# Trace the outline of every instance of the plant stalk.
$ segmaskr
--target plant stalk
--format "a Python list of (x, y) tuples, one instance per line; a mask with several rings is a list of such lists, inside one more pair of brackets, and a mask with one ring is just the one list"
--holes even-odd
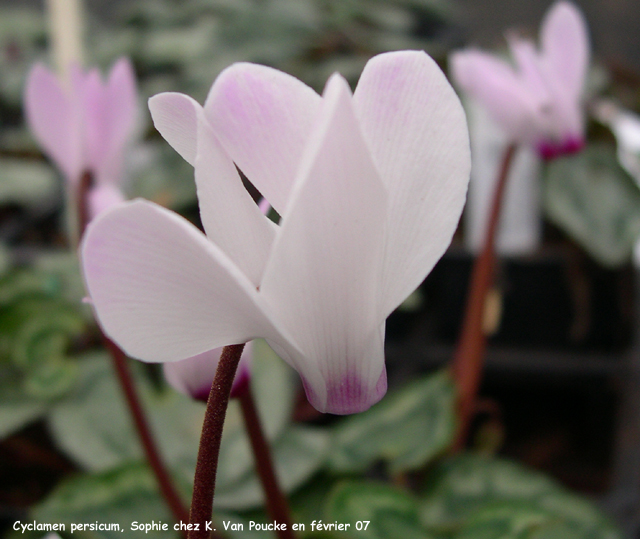
[(294, 539), (295, 535), (292, 530), (292, 523), (288, 501), (280, 489), (274, 468), (270, 450), (263, 431), (249, 384), (247, 383), (238, 394), (245, 424), (250, 440), (255, 460), (256, 470), (259, 476), (264, 490), (267, 512), (270, 518), (281, 524), (286, 525), (284, 530), (278, 530), (277, 534), (280, 539)]
[(127, 357), (115, 343), (103, 335), (104, 342), (112, 357), (115, 370), (126, 401), (147, 460), (156, 478), (162, 495), (177, 523), (189, 521), (189, 514), (160, 456), (140, 402), (127, 362)]
[(224, 346), (212, 385), (207, 404), (198, 454), (194, 482), (193, 495), (190, 514), (190, 523), (196, 528), (195, 524), (199, 524), (198, 530), (193, 529), (188, 532), (188, 539), (208, 539), (210, 535), (206, 525), (211, 519), (218, 461), (222, 431), (234, 378), (245, 344)]
[(451, 368), (458, 392), (458, 431), (453, 450), (461, 450), (465, 445), (482, 376), (483, 364), (486, 348), (486, 336), (483, 330), (483, 320), (485, 312), (485, 303), (489, 289), (493, 283), (495, 262), (495, 239), (508, 176), (516, 147), (513, 143), (505, 149), (493, 197), (485, 239), (481, 252), (475, 260), (471, 275), (462, 329), (456, 347)]

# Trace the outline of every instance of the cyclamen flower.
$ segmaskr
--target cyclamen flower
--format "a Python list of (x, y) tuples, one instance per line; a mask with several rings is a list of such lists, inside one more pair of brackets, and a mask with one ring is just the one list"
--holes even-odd
[[(223, 348), (217, 348), (183, 360), (164, 363), (163, 370), (165, 378), (170, 385), (178, 391), (197, 400), (207, 401)], [(245, 345), (231, 391), (231, 397), (236, 396), (248, 384), (252, 351), (252, 341)]]
[(128, 59), (120, 59), (113, 66), (106, 82), (102, 81), (99, 71), (95, 69), (85, 72), (77, 66), (72, 66), (70, 87), (64, 87), (59, 78), (42, 64), (36, 64), (28, 75), (24, 98), (26, 117), (31, 129), (44, 151), (64, 175), (71, 189), (76, 189), (82, 175), (87, 172), (92, 175), (93, 187), (89, 193), (89, 210), (92, 217), (111, 205), (125, 200), (121, 190), (123, 156), (125, 147), (135, 122), (137, 109), (137, 96), (134, 72)]
[(450, 59), (452, 77), (462, 90), (483, 104), (494, 118), (514, 141), (535, 146), (544, 159), (580, 150), (584, 144), (584, 117), (581, 101), (589, 62), (590, 50), (587, 26), (583, 16), (579, 9), (571, 3), (560, 1), (553, 5), (542, 22), (540, 34), (540, 50), (530, 41), (511, 36), (508, 42), (515, 68), (496, 56), (477, 50), (470, 49), (454, 53)]
[[(179, 216), (145, 200), (126, 203), (101, 215), (89, 226), (81, 247), (85, 280), (102, 327), (129, 355), (146, 361), (167, 362), (201, 353), (212, 348), (262, 337), (301, 375), (310, 402), (320, 411), (344, 414), (365, 410), (380, 399), (387, 389), (384, 361), (384, 329), (386, 317), (420, 284), (450, 243), (464, 203), (470, 167), (468, 135), (464, 113), (457, 96), (434, 61), (422, 52), (405, 51), (379, 55), (367, 63), (354, 94), (339, 73), (331, 76), (321, 97), (297, 79), (276, 70), (254, 64), (235, 64), (224, 71), (213, 84), (204, 108), (182, 94), (162, 94), (151, 99), (152, 116), (162, 135), (193, 165), (205, 235)], [(265, 217), (242, 185), (236, 166), (245, 174), (282, 217), (279, 227)]]

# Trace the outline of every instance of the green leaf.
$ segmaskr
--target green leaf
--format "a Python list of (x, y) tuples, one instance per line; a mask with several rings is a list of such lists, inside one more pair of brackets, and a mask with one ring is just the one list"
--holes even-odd
[(82, 334), (85, 329), (84, 319), (76, 309), (66, 303), (42, 294), (27, 294), (17, 297), (11, 304), (0, 309), (0, 346), (14, 365), (24, 376), (22, 383), (27, 394), (38, 399), (49, 399), (60, 396), (68, 391), (77, 379), (77, 368), (75, 362), (67, 358), (67, 349), (72, 339)]
[(528, 469), (511, 461), (470, 454), (466, 454), (448, 459), (441, 463), (433, 470), (429, 487), (421, 507), (421, 519), (429, 529), (445, 532), (456, 531), (476, 511), (483, 506), (500, 500), (532, 500), (540, 498), (544, 494), (557, 491), (559, 487), (555, 482), (542, 474)]
[[(68, 537), (77, 537), (81, 539), (116, 539), (141, 534), (150, 539), (171, 539), (179, 536), (173, 529), (173, 520), (164, 502), (160, 497), (156, 481), (151, 472), (145, 465), (137, 463), (129, 463), (118, 468), (101, 473), (78, 476), (64, 482), (40, 505), (31, 512), (29, 519), (33, 521), (54, 523), (61, 522), (66, 524), (66, 533), (70, 532), (72, 523), (78, 524), (115, 523), (124, 531), (104, 531), (96, 530), (76, 531)], [(132, 522), (149, 523), (153, 521), (168, 524), (168, 531), (151, 531), (147, 533), (131, 530)]]
[(46, 402), (38, 401), (25, 395), (20, 383), (19, 377), (15, 371), (8, 366), (0, 364), (0, 439), (7, 437), (44, 414), (49, 406)]
[(324, 507), (325, 503), (328, 499), (330, 493), (336, 485), (336, 478), (323, 471), (320, 472), (314, 475), (312, 479), (296, 490), (294, 495), (289, 497), (292, 513), (292, 517), (294, 521), (304, 523), (309, 523), (314, 520), (326, 516), (319, 511), (319, 508)]
[[(106, 352), (92, 353), (78, 362), (81, 368), (81, 379), (73, 394), (55, 406), (50, 415), (51, 431), (61, 448), (82, 466), (92, 471), (102, 471), (131, 460), (142, 458), (141, 448), (112, 366), (112, 360)], [(155, 390), (143, 374), (143, 365), (135, 361), (129, 361), (139, 395), (162, 454), (172, 469), (186, 486), (192, 483), (205, 406), (201, 404), (168, 388), (164, 391)], [(263, 343), (258, 342), (254, 348), (252, 383), (257, 407), (268, 439), (278, 438), (290, 421), (295, 389), (292, 379), (292, 371)], [(220, 455), (217, 483), (219, 490), (245, 480), (253, 468), (253, 459), (238, 404), (232, 400), (227, 414)]]
[(0, 159), (0, 204), (15, 204), (31, 206), (40, 205), (44, 202), (49, 202), (56, 197), (58, 189), (58, 182), (54, 170), (48, 164), (15, 159)]
[[(551, 538), (557, 533), (566, 533), (568, 538), (578, 529), (584, 538), (619, 539), (619, 533), (606, 517), (591, 503), (576, 495), (569, 492), (547, 476), (507, 460), (468, 454), (448, 459), (439, 465), (433, 472), (429, 487), (420, 509), (421, 520), (428, 529), (438, 533), (454, 534), (455, 539), (528, 537)], [(544, 527), (544, 535), (529, 535), (535, 533), (542, 533)]]
[[(547, 509), (531, 503), (523, 502), (506, 501), (491, 505), (482, 509), (472, 516), (461, 532), (454, 537), (458, 539), (622, 539), (621, 533), (616, 530), (602, 519), (598, 519), (603, 525), (585, 525), (585, 521), (562, 518), (557, 511)], [(598, 513), (592, 508), (592, 513)]]
[(123, 396), (114, 376), (109, 355), (105, 352), (97, 352), (83, 357), (80, 363), (80, 380), (73, 392), (66, 399), (55, 406), (49, 416), (49, 423), (51, 432), (59, 447), (81, 466), (91, 471), (102, 471), (116, 467), (124, 462), (143, 458), (142, 454), (123, 400)]
[(576, 155), (560, 158), (549, 163), (543, 198), (544, 207), (549, 219), (577, 242), (599, 262), (608, 267), (619, 266), (628, 260), (633, 246), (640, 235), (640, 192), (632, 180), (619, 164), (613, 147), (605, 144), (592, 144)]
[(622, 539), (622, 534), (609, 518), (600, 511), (597, 506), (590, 501), (579, 495), (563, 489), (558, 491), (547, 494), (538, 500), (538, 505), (547, 510), (554, 515), (579, 526), (580, 528), (589, 532), (590, 536), (606, 539)]
[[(142, 458), (142, 450), (119, 384), (114, 374), (111, 357), (105, 352), (97, 352), (80, 359), (81, 379), (73, 394), (55, 406), (49, 416), (51, 431), (59, 446), (77, 462), (88, 470), (101, 471), (112, 468), (128, 461)], [(154, 436), (157, 440), (161, 454), (168, 464), (178, 472), (185, 482), (192, 480), (198, 443), (204, 411), (203, 405), (173, 391), (156, 392), (141, 373), (141, 366), (129, 361), (135, 383)]]
[(12, 258), (10, 249), (4, 242), (0, 241), (0, 278), (3, 278), (9, 271), (11, 267)]
[[(73, 252), (56, 250), (57, 251), (49, 251), (39, 252), (34, 261), (33, 266), (35, 270), (46, 277), (53, 293), (57, 296), (62, 298), (75, 305), (80, 305), (82, 301), (87, 295), (83, 279), (81, 274), (79, 261), (77, 253)], [(86, 305), (83, 311), (86, 319), (93, 320), (93, 311)]]
[(24, 426), (44, 415), (47, 409), (47, 404), (30, 400), (9, 400), (4, 397), (0, 403), (0, 440), (12, 434)]
[[(29, 269), (22, 269), (9, 272), (0, 279), (0, 307), (3, 309), (8, 307), (12, 304), (26, 297), (42, 297), (53, 298), (57, 295), (59, 288), (57, 281), (53, 276)], [(2, 328), (0, 325), (0, 332)]]
[(379, 403), (366, 412), (352, 416), (342, 421), (335, 430), (329, 467), (335, 472), (358, 472), (364, 470), (377, 460), (388, 461), (391, 473), (415, 469), (423, 466), (449, 446), (455, 433), (455, 414), (454, 409), (455, 393), (453, 383), (445, 371), (416, 382), (388, 395)]
[(336, 523), (350, 524), (349, 528), (341, 533), (349, 537), (358, 537), (376, 539), (394, 538), (413, 539), (430, 539), (428, 533), (422, 528), (418, 516), (418, 509), (416, 501), (407, 493), (382, 483), (349, 481), (338, 484), (331, 494), (326, 507), (326, 519), (325, 524)]
[(579, 539), (581, 536), (574, 533), (551, 515), (542, 509), (523, 503), (506, 502), (479, 511), (456, 537), (456, 539), (529, 539), (533, 537), (546, 537), (545, 531), (551, 529), (552, 533), (558, 530), (558, 524), (562, 532), (567, 533), (566, 539)]
[[(306, 427), (290, 427), (276, 440), (271, 449), (280, 486), (288, 494), (307, 480), (322, 467), (326, 459), (329, 448), (329, 436), (324, 430)], [(263, 504), (264, 496), (262, 487), (254, 470), (252, 460), (252, 466), (245, 475), (235, 482), (218, 485), (216, 495), (216, 507), (223, 509), (245, 510), (254, 508)]]

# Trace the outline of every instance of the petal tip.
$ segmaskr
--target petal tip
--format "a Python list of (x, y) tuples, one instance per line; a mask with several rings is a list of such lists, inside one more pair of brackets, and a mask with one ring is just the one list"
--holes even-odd
[(195, 162), (197, 150), (197, 123), (201, 115), (202, 107), (193, 99), (187, 95), (176, 92), (166, 92), (155, 95), (148, 100), (148, 105), (154, 126), (167, 142), (188, 162), (193, 166)]
[(326, 399), (323, 403), (309, 382), (303, 378), (303, 383), (308, 400), (315, 408), (324, 413), (329, 413), (337, 415), (344, 415), (363, 412), (381, 400), (387, 390), (387, 380), (386, 369), (384, 365), (381, 374), (374, 388), (369, 388), (367, 382), (358, 374), (352, 372), (337, 380), (326, 382)]

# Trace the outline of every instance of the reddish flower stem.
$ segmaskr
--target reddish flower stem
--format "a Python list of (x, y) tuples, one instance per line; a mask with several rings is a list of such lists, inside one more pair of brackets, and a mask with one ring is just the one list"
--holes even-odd
[(78, 228), (79, 232), (78, 241), (81, 240), (85, 230), (89, 223), (89, 205), (88, 198), (89, 192), (93, 184), (93, 174), (86, 170), (82, 175), (79, 182), (77, 192), (77, 212)]
[[(127, 358), (121, 349), (101, 332), (104, 344), (112, 356), (114, 368), (146, 457), (159, 485), (160, 491), (173, 515), (176, 522), (188, 522), (189, 514), (161, 458), (150, 429), (127, 364)], [(91, 173), (87, 171), (82, 176), (78, 186), (77, 219), (81, 238), (89, 222), (88, 199), (88, 193), (93, 183), (93, 178)]]
[(238, 395), (247, 432), (248, 432), (255, 460), (256, 470), (260, 478), (265, 495), (266, 507), (269, 517), (279, 524), (286, 524), (286, 529), (277, 531), (277, 535), (282, 539), (295, 539), (295, 535), (292, 530), (292, 523), (288, 501), (280, 489), (273, 465), (270, 449), (263, 432), (249, 384), (245, 384), (240, 391)]
[(195, 524), (199, 524), (198, 530), (193, 529), (188, 532), (188, 539), (208, 539), (211, 533), (206, 530), (206, 523), (211, 521), (212, 510), (218, 461), (222, 431), (234, 378), (245, 344), (224, 346), (212, 385), (207, 404), (200, 442), (195, 473), (193, 494), (190, 515), (190, 523), (195, 528)]
[(140, 402), (132, 377), (127, 364), (127, 358), (120, 348), (103, 334), (104, 342), (112, 357), (114, 368), (143, 448), (147, 460), (154, 473), (162, 495), (170, 509), (176, 522), (188, 522), (189, 514), (180, 496), (175, 488), (172, 480), (160, 456)]
[(486, 336), (483, 330), (483, 321), (487, 294), (493, 282), (495, 261), (495, 240), (508, 174), (516, 147), (512, 144), (505, 151), (494, 193), (484, 244), (480, 255), (476, 258), (471, 275), (462, 329), (456, 347), (451, 368), (458, 392), (458, 434), (453, 450), (461, 450), (465, 445), (477, 395), (481, 381), (486, 345)]

